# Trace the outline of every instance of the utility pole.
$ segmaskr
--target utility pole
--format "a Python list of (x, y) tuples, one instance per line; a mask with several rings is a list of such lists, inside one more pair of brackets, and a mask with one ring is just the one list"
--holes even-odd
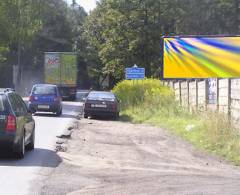
[(17, 37), (18, 35), (17, 55), (17, 67), (18, 67), (17, 82), (19, 84), (21, 84), (22, 71), (21, 66), (21, 39), (20, 41), (21, 35), (21, 0), (18, 0), (18, 27), (17, 31), (18, 29)]

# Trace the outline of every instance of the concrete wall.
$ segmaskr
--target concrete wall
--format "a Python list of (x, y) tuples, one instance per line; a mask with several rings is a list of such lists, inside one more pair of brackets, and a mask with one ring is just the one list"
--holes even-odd
[(196, 82), (190, 82), (189, 85), (189, 103), (192, 108), (196, 107), (198, 103), (197, 94), (198, 94), (197, 87), (198, 87), (197, 84), (199, 84), (195, 81)]
[(174, 83), (174, 88), (176, 101), (178, 101), (181, 105), (181, 101), (180, 96), (181, 96), (180, 91), (181, 93), (180, 87), (180, 83), (178, 82), (176, 83)]
[(206, 83), (205, 81), (202, 81), (198, 82), (198, 107), (200, 110), (204, 110), (206, 109), (207, 101), (206, 103), (207, 99), (206, 89), (207, 85), (206, 87)]
[(209, 104), (208, 97), (208, 85), (206, 80), (202, 81), (196, 81), (198, 80), (187, 82), (189, 81), (168, 82), (168, 86), (174, 88), (176, 100), (180, 103), (179, 104), (185, 107), (187, 106), (191, 109), (205, 110), (209, 109), (214, 110), (218, 110), (223, 113), (227, 114), (234, 122), (240, 123), (240, 79), (217, 79), (217, 92), (216, 99), (215, 103)]
[(230, 92), (231, 90), (230, 98), (231, 96), (230, 103), (230, 111), (231, 117), (235, 122), (240, 123), (240, 79), (232, 79), (231, 82), (231, 89)]
[(180, 83), (181, 87), (181, 94), (182, 104), (180, 105), (184, 106), (188, 106), (188, 100), (189, 96), (188, 92), (189, 94), (188, 90), (189, 90), (188, 82), (182, 82)]
[(219, 110), (220, 111), (224, 113), (228, 114), (228, 108), (229, 98), (228, 100), (229, 96), (228, 92), (229, 86), (229, 80), (227, 79), (220, 79), (219, 81), (218, 92), (219, 90), (219, 95), (218, 99), (219, 105), (218, 104)]

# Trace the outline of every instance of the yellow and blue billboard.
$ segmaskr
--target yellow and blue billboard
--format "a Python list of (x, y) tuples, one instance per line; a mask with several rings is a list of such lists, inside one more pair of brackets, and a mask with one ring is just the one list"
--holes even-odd
[(233, 78), (240, 77), (240, 36), (234, 37), (167, 37), (163, 39), (164, 48), (163, 57), (163, 77), (166, 78)]

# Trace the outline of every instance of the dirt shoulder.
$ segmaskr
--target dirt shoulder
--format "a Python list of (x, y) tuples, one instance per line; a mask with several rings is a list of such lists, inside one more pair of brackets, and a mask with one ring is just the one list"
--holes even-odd
[(68, 151), (57, 153), (62, 157), (63, 161), (50, 175), (43, 183), (40, 194), (69, 194), (73, 195), (84, 194), (134, 194), (138, 195), (143, 194), (186, 194), (190, 195), (209, 194), (239, 194), (240, 188), (240, 168), (231, 165), (205, 153), (194, 149), (191, 145), (160, 128), (154, 127), (147, 125), (142, 125), (113, 121), (109, 121), (84, 119), (79, 122), (79, 128), (73, 132), (71, 140), (68, 141)]

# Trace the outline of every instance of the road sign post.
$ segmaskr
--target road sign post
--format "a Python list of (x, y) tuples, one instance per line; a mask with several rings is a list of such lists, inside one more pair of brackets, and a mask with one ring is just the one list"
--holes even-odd
[[(128, 80), (132, 80), (133, 84), (133, 87), (135, 83), (135, 79), (136, 81), (141, 80), (143, 80), (145, 77), (145, 68), (140, 68), (136, 65), (134, 65), (134, 66), (130, 68), (126, 68), (125, 71), (125, 79)], [(134, 98), (132, 103), (133, 107), (132, 107), (133, 109), (133, 113), (134, 111), (134, 106), (135, 98)]]

